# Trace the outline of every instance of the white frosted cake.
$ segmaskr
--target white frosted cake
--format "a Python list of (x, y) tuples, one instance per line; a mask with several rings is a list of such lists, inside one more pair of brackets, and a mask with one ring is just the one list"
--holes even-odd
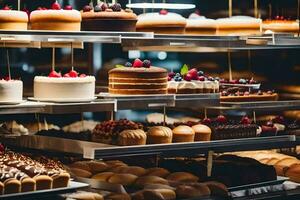
[(23, 82), (19, 80), (6, 80), (2, 79), (1, 81), (0, 79), (0, 102), (8, 102), (6, 103), (13, 102), (18, 102), (22, 101), (23, 91)]
[(42, 101), (61, 101), (92, 100), (95, 95), (95, 76), (75, 77), (57, 77), (59, 78), (40, 76), (36, 76), (34, 79), (34, 99)]
[(215, 35), (217, 29), (216, 20), (212, 19), (209, 19), (203, 16), (200, 16), (194, 13), (190, 15), (189, 19), (187, 19), (187, 23), (185, 31), (186, 34), (192, 34), (209, 35)]

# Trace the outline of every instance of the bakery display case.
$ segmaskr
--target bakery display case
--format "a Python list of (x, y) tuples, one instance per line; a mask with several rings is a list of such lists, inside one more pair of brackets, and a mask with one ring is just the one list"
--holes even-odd
[[(5, 21), (0, 26), (0, 46), (5, 52), (7, 68), (0, 81), (0, 182), (0, 199), (54, 199), (156, 200), (270, 199), (298, 199), (300, 195), (300, 162), (297, 147), (300, 143), (297, 112), (300, 108), (300, 99), (283, 99), (279, 91), (266, 90), (269, 81), (257, 82), (254, 77), (234, 79), (232, 70), (233, 52), (283, 51), (297, 51), (300, 47), (299, 12), (296, 20), (279, 16), (274, 19), (262, 20), (262, 9), (258, 11), (258, 1), (254, 3), (254, 17), (233, 16), (232, 1), (229, 0), (229, 17), (218, 16), (216, 20), (205, 17), (196, 12), (191, 14), (189, 19), (169, 11), (163, 6), (159, 12), (146, 12), (146, 8), (138, 17), (131, 9), (130, 1), (128, 7), (122, 2), (91, 1), (75, 9), (65, 1), (53, 1), (49, 4), (42, 3), (29, 15), (26, 7), (20, 12), (21, 4), (18, 0), (18, 11), (6, 6), (0, 12), (0, 17)], [(189, 68), (186, 64), (179, 70), (172, 67), (154, 67), (154, 62), (145, 56), (156, 52), (171, 53), (206, 53), (227, 55), (229, 80), (216, 76), (221, 71), (214, 68), (208, 73), (201, 71), (201, 67)], [(9, 55), (11, 48), (19, 50), (34, 49), (34, 58), (38, 56), (35, 50), (52, 49), (52, 66), (47, 76), (44, 72), (31, 76), (31, 85), (12, 77), (23, 76), (12, 71), (10, 60), (18, 59), (15, 54)], [(87, 55), (88, 64), (101, 63), (105, 54), (115, 57), (129, 57), (134, 61), (119, 61), (114, 68), (109, 68), (105, 74), (94, 76), (96, 69), (89, 70), (87, 75), (77, 67), (74, 58), (74, 49), (82, 50), (81, 58)], [(69, 49), (71, 60), (67, 71), (56, 66), (57, 59), (55, 49)], [(107, 78), (105, 86), (100, 88), (97, 80)], [(100, 46), (112, 49), (100, 53), (96, 50)], [(21, 96), (23, 87), (34, 92)], [(13, 20), (5, 15), (10, 13), (17, 18)], [(74, 7), (81, 2), (69, 1)], [(295, 111), (290, 117), (285, 111)], [(40, 55), (44, 60), (51, 56)], [(127, 50), (131, 56), (123, 55)], [(25, 2), (30, 5), (35, 2)], [(179, 60), (178, 54), (174, 60)], [(89, 121), (84, 118), (95, 119)]]

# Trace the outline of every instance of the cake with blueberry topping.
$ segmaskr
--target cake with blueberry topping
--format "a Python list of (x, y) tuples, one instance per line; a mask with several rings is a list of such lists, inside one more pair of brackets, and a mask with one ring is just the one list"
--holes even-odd
[(162, 10), (158, 13), (148, 13), (142, 14), (138, 16), (138, 21), (136, 25), (137, 31), (144, 32), (152, 32), (164, 34), (183, 34), (185, 30), (186, 24), (186, 19), (179, 14), (175, 13), (168, 12), (167, 10)]
[(95, 95), (95, 76), (87, 76), (84, 74), (79, 75), (76, 71), (72, 70), (63, 76), (55, 71), (51, 72), (48, 77), (44, 76), (36, 76), (34, 79), (34, 99), (41, 101), (72, 101), (81, 100), (79, 101), (88, 100), (93, 100)]
[(112, 94), (130, 95), (149, 94), (167, 94), (167, 81), (168, 83), (167, 74), (167, 70), (162, 68), (151, 66), (151, 62), (148, 60), (141, 61), (140, 59), (135, 59), (134, 63), (126, 63), (125, 66), (120, 65), (116, 68), (109, 71), (109, 93)]
[(28, 16), (26, 12), (13, 10), (8, 6), (7, 5), (2, 9), (0, 11), (0, 30), (27, 30), (28, 20)]
[(128, 9), (122, 9), (121, 4), (117, 3), (110, 5), (106, 3), (100, 1), (94, 6), (88, 5), (84, 6), (83, 10), (81, 11), (82, 19), (82, 30), (87, 31), (129, 31), (127, 32), (135, 31), (136, 27), (137, 18), (136, 14), (134, 14), (132, 10)]
[(30, 15), (30, 25), (32, 30), (47, 30), (68, 31), (80, 31), (81, 27), (81, 15), (79, 11), (75, 10), (73, 10), (71, 6), (67, 6), (63, 9), (62, 10), (60, 4), (56, 1), (57, 2), (53, 3), (51, 9), (48, 9), (39, 7), (38, 10), (33, 11)]

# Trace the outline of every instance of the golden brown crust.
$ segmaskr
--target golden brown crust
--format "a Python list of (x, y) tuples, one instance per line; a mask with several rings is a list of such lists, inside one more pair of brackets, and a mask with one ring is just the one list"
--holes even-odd
[(68, 173), (60, 173), (60, 174), (52, 176), (53, 182), (53, 188), (60, 188), (67, 187), (69, 183), (70, 178), (70, 174)]
[(88, 167), (89, 165), (90, 170), (92, 173), (93, 174), (99, 173), (104, 171), (108, 169), (108, 165), (104, 162), (96, 161), (89, 161), (91, 162), (87, 162)]
[(125, 186), (127, 186), (131, 185), (135, 182), (138, 177), (132, 174), (115, 174), (109, 178), (108, 181), (110, 183), (121, 184)]
[(199, 185), (195, 186), (196, 187), (185, 185), (181, 185), (176, 188), (176, 192), (177, 198), (183, 198), (181, 199), (190, 198), (205, 197), (210, 196), (211, 193), (209, 187), (204, 184)]
[(85, 20), (102, 19), (118, 19), (122, 20), (123, 19), (127, 20), (130, 19), (135, 20), (137, 19), (137, 15), (131, 12), (126, 12), (122, 10), (121, 12), (96, 12), (92, 11), (88, 12), (83, 12), (81, 11), (82, 20), (85, 21)]
[(136, 180), (135, 185), (140, 188), (142, 188), (146, 185), (151, 184), (158, 184), (169, 185), (167, 180), (163, 178), (156, 176), (142, 176), (144, 177), (140, 177)]
[(120, 170), (120, 173), (131, 174), (135, 175), (139, 177), (144, 175), (146, 174), (146, 170), (144, 168), (137, 166), (128, 166), (130, 167), (125, 167)]
[(150, 144), (157, 144), (172, 143), (172, 138), (173, 134), (171, 129), (167, 127), (159, 126), (155, 126), (150, 128), (147, 133), (147, 143)]
[(146, 175), (149, 176), (156, 176), (164, 178), (168, 176), (170, 173), (167, 169), (156, 167), (155, 168), (151, 168), (147, 169)]
[(185, 182), (189, 183), (193, 182), (197, 182), (199, 179), (198, 177), (190, 173), (186, 172), (176, 172), (174, 173), (173, 173), (167, 176), (167, 180), (177, 182)]
[(191, 128), (195, 131), (195, 141), (210, 141), (211, 137), (211, 133), (212, 133), (211, 129), (207, 126), (206, 125), (198, 124), (199, 125), (195, 125)]
[(188, 126), (182, 125), (180, 126), (179, 126), (173, 129), (173, 141), (174, 143), (183, 142), (194, 142), (195, 132), (193, 129)]
[(73, 175), (74, 173), (74, 175), (79, 177), (88, 178), (92, 176), (92, 173), (88, 171), (82, 169), (76, 168), (71, 168), (70, 170)]
[(91, 178), (99, 181), (108, 182), (108, 179), (115, 174), (112, 172), (101, 172), (103, 173), (99, 173), (91, 177)]
[(141, 145), (145, 145), (146, 143), (147, 136), (145, 132), (143, 130), (139, 129), (135, 130), (125, 130), (120, 133), (118, 139), (118, 145), (124, 146)]

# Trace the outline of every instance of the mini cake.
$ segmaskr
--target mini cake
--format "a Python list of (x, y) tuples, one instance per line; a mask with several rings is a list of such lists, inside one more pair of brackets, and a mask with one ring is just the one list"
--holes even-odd
[(188, 142), (194, 142), (195, 132), (193, 129), (188, 126), (182, 125), (179, 126), (173, 129), (173, 143)]
[(192, 126), (192, 128), (195, 132), (195, 141), (210, 141), (212, 131), (211, 130), (208, 126), (200, 124)]
[(204, 35), (215, 35), (217, 29), (216, 20), (213, 19), (209, 19), (203, 16), (199, 16), (198, 14), (194, 13), (190, 15), (189, 19), (187, 19), (187, 25), (186, 23), (185, 33), (188, 34), (192, 34), (199, 35), (197, 34)]
[[(218, 80), (211, 77), (209, 77), (205, 76), (203, 72), (199, 71), (195, 68), (194, 68), (190, 70), (185, 66), (181, 69), (181, 73), (177, 73), (171, 72), (168, 75), (168, 93), (171, 94), (189, 94), (210, 93), (218, 93), (219, 91), (219, 82)], [(183, 68), (186, 68), (186, 70), (183, 70)], [(186, 73), (183, 73), (183, 71), (186, 71)]]
[(282, 16), (278, 16), (274, 19), (268, 19), (263, 21), (262, 27), (263, 31), (281, 32), (296, 33), (298, 33), (299, 29), (299, 22), (298, 24), (297, 20), (292, 20), (286, 19)]
[(109, 71), (109, 93), (112, 94), (129, 95), (152, 94), (167, 94), (167, 70), (162, 68), (156, 67), (151, 66), (151, 62), (145, 59), (143, 63), (140, 59), (136, 59), (133, 64), (129, 63), (126, 63), (125, 66), (115, 68)]
[(71, 9), (73, 8), (69, 6), (67, 6), (63, 11), (57, 1), (52, 5), (52, 9), (49, 10), (41, 9), (31, 12), (30, 17), (30, 25), (32, 30), (46, 30), (67, 31), (80, 31), (81, 27), (81, 15), (79, 11)]
[(22, 101), (23, 91), (23, 82), (19, 80), (6, 80), (2, 79), (1, 81), (0, 79), (0, 102), (20, 102)]
[(185, 30), (186, 24), (186, 19), (180, 15), (175, 13), (170, 13), (166, 10), (162, 10), (158, 13), (148, 13), (142, 14), (138, 16), (138, 21), (136, 25), (137, 31), (144, 32), (152, 32), (164, 34), (183, 34)]
[(247, 35), (260, 34), (261, 32), (261, 26), (262, 20), (260, 19), (247, 16), (232, 16), (234, 17), (226, 18), (221, 18), (216, 20), (217, 24), (217, 34), (220, 35)]
[(41, 101), (52, 101), (61, 100), (66, 101), (71, 100), (69, 101), (84, 100), (93, 100), (95, 95), (95, 77), (82, 74), (79, 77), (76, 71), (73, 70), (66, 74), (62, 77), (60, 73), (53, 71), (49, 74), (49, 77), (39, 76), (34, 77), (34, 99)]
[(106, 3), (101, 2), (93, 8), (89, 5), (85, 6), (81, 12), (82, 18), (82, 30), (85, 31), (129, 31), (127, 32), (135, 31), (136, 29), (137, 16), (133, 12), (133, 11), (129, 9), (123, 10), (118, 2), (114, 4), (109, 7)]
[(172, 136), (173, 134), (171, 129), (167, 127), (159, 126), (154, 126), (156, 127), (152, 127), (148, 130), (147, 137), (147, 144), (159, 144), (168, 143), (172, 143)]
[(0, 11), (0, 30), (27, 30), (28, 20), (28, 16), (26, 12), (20, 11), (11, 10), (8, 6), (6, 6), (1, 10)]

